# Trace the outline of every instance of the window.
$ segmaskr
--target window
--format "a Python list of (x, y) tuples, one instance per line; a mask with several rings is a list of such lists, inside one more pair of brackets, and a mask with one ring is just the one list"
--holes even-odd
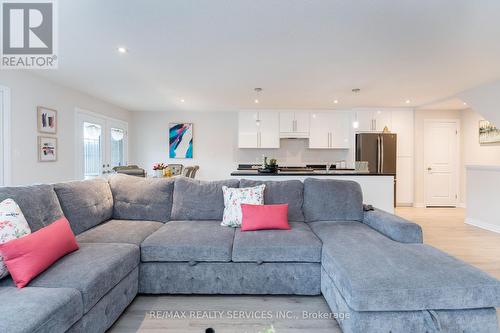
[(84, 122), (83, 125), (83, 145), (84, 147), (83, 151), (84, 167), (84, 179), (89, 179), (94, 178), (100, 176), (101, 172), (102, 158), (102, 129), (101, 125), (88, 122)]

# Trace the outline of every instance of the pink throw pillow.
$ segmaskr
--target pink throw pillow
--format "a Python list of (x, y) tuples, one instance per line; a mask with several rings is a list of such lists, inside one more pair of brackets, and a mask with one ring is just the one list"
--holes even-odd
[(241, 204), (242, 214), (242, 223), (241, 230), (246, 231), (263, 230), (276, 229), (289, 230), (290, 228), (288, 221), (288, 204), (267, 205), (263, 205)]
[(0, 245), (0, 253), (3, 257), (8, 270), (11, 275), (13, 280), (18, 288), (23, 288), (34, 278), (51, 266), (55, 262), (62, 257), (69, 253), (79, 249), (76, 239), (66, 218), (63, 217), (47, 226), (35, 232), (25, 236)]

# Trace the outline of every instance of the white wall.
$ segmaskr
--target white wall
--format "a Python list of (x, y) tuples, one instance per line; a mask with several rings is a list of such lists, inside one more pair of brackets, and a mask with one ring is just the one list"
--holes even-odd
[[(172, 163), (181, 163), (185, 165), (199, 165), (200, 169), (197, 178), (204, 179), (227, 179), (232, 171), (236, 170), (238, 163), (249, 163), (260, 162), (263, 155), (277, 158), (279, 164), (302, 164), (341, 160), (349, 160), (350, 156), (346, 151), (314, 150), (307, 149), (307, 140), (281, 140), (281, 149), (238, 149), (237, 145), (238, 141), (238, 112), (191, 112), (177, 111), (175, 112), (132, 112), (131, 133), (130, 142), (131, 154), (130, 162), (137, 164), (151, 172), (152, 165), (157, 162)], [(168, 130), (169, 122), (194, 122), (194, 142), (193, 159), (168, 159)]]
[[(24, 71), (14, 70), (10, 71), (2, 71), (0, 75), (0, 85), (10, 87), (11, 93), (11, 183), (15, 185), (20, 184), (55, 182), (74, 179), (75, 167), (75, 157), (74, 153), (75, 143), (75, 108), (77, 107), (126, 121), (130, 121), (130, 112), (69, 88), (55, 84), (45, 79)], [(37, 136), (41, 134), (37, 133), (37, 106), (43, 106), (58, 110), (58, 162), (38, 162), (37, 147)]]
[(460, 202), (465, 204), (466, 198), (466, 165), (500, 165), (500, 144), (496, 144), (480, 145), (478, 128), (480, 120), (485, 118), (470, 108), (465, 110), (416, 110), (415, 115), (415, 205), (422, 206), (424, 202), (424, 174), (425, 170), (424, 161), (424, 144), (423, 131), (425, 119), (456, 119), (460, 120), (461, 127), (460, 144), (460, 171), (459, 176), (460, 182), (459, 186), (460, 190)]

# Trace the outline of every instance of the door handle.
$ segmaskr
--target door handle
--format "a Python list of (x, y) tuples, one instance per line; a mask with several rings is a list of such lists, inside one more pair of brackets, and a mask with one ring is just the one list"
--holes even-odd
[(428, 167), (427, 170), (430, 171), (433, 169), (430, 167)]

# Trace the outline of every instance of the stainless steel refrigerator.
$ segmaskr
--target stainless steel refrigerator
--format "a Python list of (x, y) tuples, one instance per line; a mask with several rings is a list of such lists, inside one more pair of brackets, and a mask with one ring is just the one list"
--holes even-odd
[(389, 133), (358, 133), (356, 136), (356, 161), (367, 161), (368, 163), (369, 172), (373, 174), (394, 174), (394, 202), (395, 204), (396, 192), (396, 177), (397, 135)]
[(358, 133), (356, 136), (356, 161), (367, 161), (370, 173), (383, 174), (395, 174), (396, 172), (397, 135), (388, 133)]

